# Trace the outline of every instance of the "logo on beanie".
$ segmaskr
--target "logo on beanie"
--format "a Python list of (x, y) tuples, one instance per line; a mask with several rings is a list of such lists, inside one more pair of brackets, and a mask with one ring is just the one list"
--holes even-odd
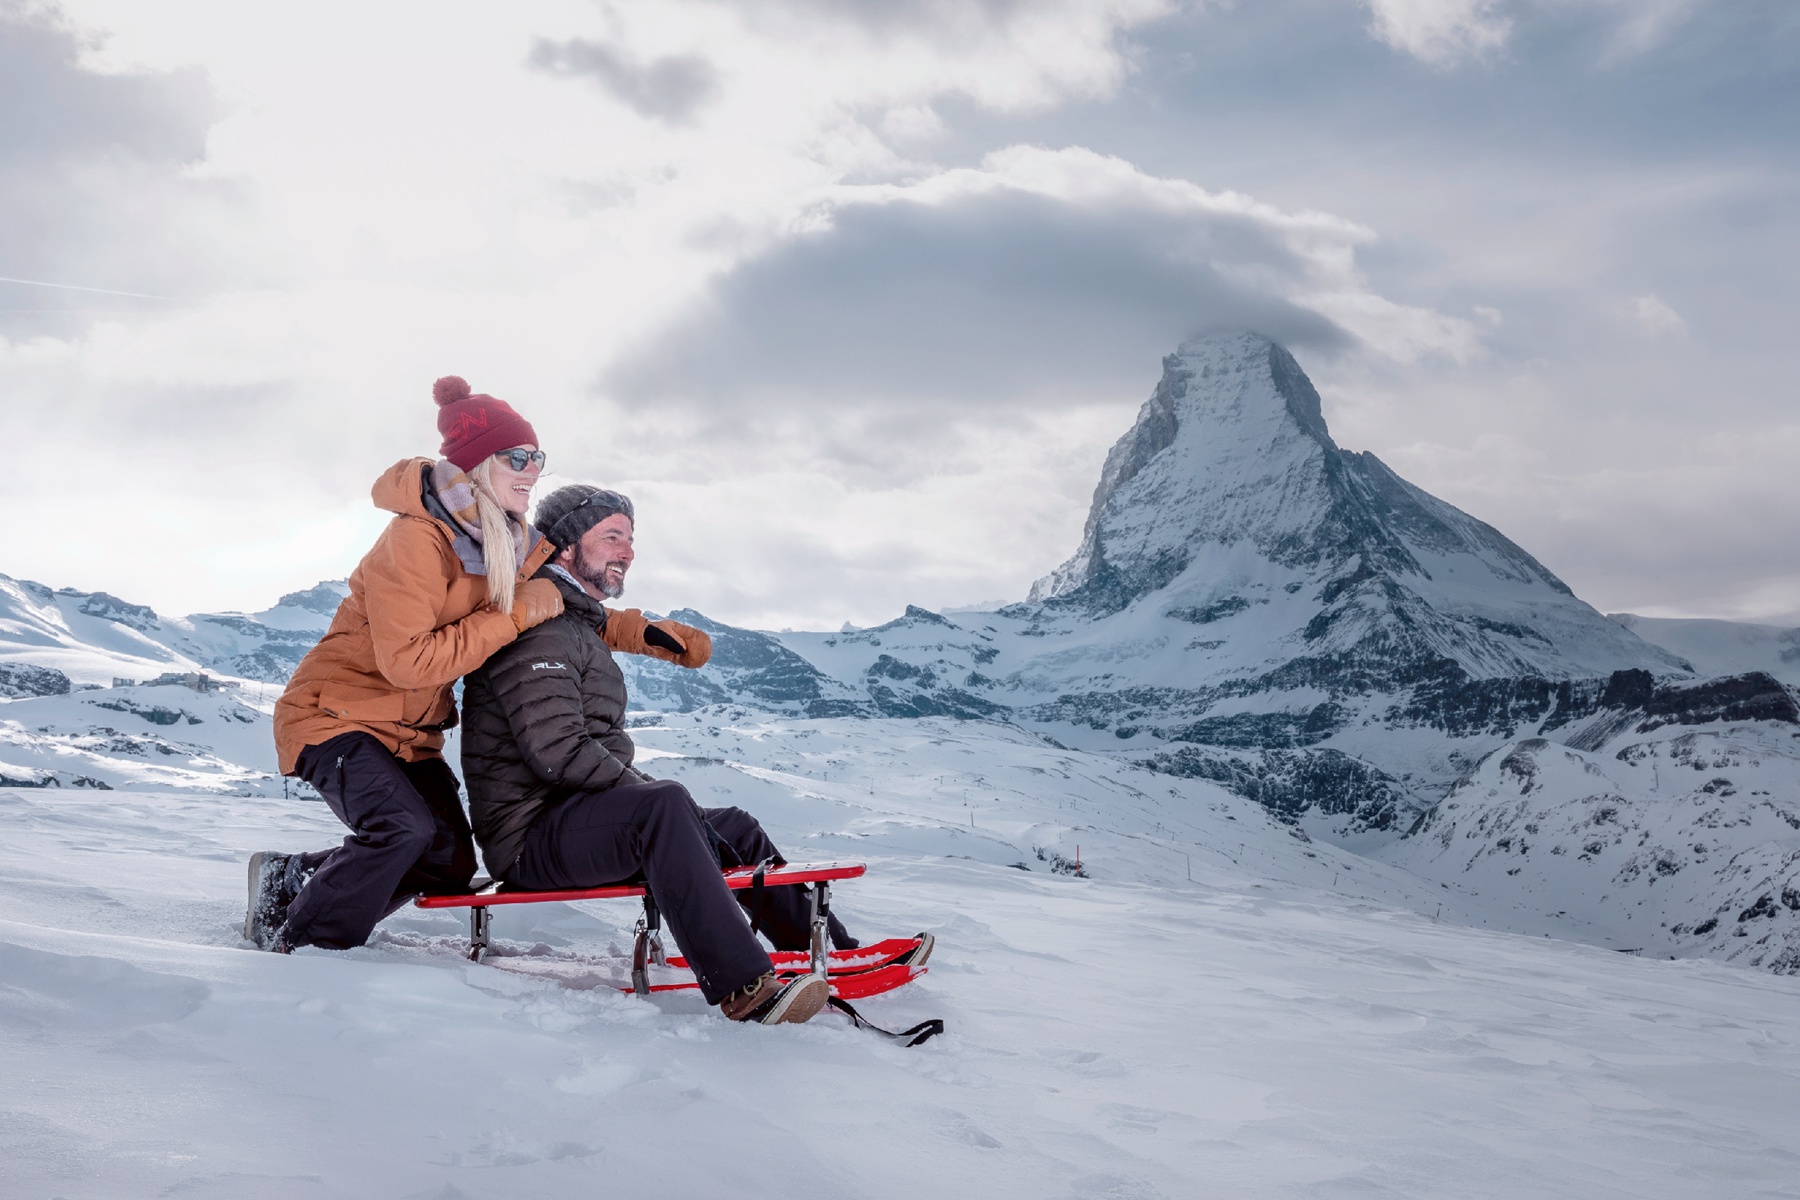
[(489, 424), (487, 409), (483, 408), (470, 412), (466, 412), (459, 415), (445, 434), (446, 439), (451, 442), (459, 442), (467, 438), (472, 431), (486, 429)]

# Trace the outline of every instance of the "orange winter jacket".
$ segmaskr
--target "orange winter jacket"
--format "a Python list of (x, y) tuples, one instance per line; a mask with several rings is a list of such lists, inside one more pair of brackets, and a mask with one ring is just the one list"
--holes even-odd
[[(371, 488), (375, 505), (397, 514), (349, 577), (349, 590), (324, 637), (302, 660), (275, 707), (274, 731), (281, 773), (292, 776), (300, 750), (349, 731), (370, 733), (401, 759), (409, 761), (441, 756), (444, 729), (454, 724), (453, 684), (518, 635), (511, 615), (489, 605), (485, 577), (467, 570), (455, 544), (459, 531), (427, 511), (423, 497), (424, 475), (432, 460), (410, 458), (387, 470)], [(518, 575), (528, 580), (553, 553), (551, 544), (536, 533)], [(479, 548), (464, 534), (464, 552), (479, 557)]]

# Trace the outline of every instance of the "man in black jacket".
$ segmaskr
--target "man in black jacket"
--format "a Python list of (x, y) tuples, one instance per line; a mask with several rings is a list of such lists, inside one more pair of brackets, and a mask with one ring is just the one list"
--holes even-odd
[[(780, 986), (765, 952), (720, 873), (721, 860), (752, 864), (781, 856), (755, 819), (738, 808), (701, 809), (679, 782), (651, 780), (633, 766), (634, 746), (624, 727), (628, 692), (611, 650), (627, 649), (698, 668), (711, 652), (707, 634), (672, 621), (648, 622), (638, 610), (608, 610), (600, 600), (619, 597), (633, 557), (634, 509), (626, 496), (588, 485), (570, 485), (541, 500), (534, 523), (560, 550), (543, 571), (563, 593), (564, 613), (527, 631), (464, 679), (462, 761), (476, 840), (491, 874), (515, 887), (538, 891), (592, 887), (645, 878), (707, 1000), (733, 1019), (771, 1023), (805, 1021), (825, 1006), (829, 987), (810, 975)], [(758, 923), (778, 949), (804, 949), (809, 943), (808, 904), (802, 887), (767, 889)], [(844, 949), (857, 945), (832, 916), (831, 940)]]

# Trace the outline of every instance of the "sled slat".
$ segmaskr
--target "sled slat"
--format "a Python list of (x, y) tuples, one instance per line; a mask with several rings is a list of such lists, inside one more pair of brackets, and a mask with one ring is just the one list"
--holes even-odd
[[(477, 907), (513, 904), (638, 897), (646, 894), (643, 884), (618, 884), (594, 888), (546, 891), (485, 890), (469, 894), (424, 896), (414, 901), (418, 907), (427, 909)], [(866, 872), (866, 863), (809, 863), (767, 868), (763, 875), (765, 887), (859, 878)], [(723, 872), (726, 885), (733, 890), (748, 888), (753, 884), (754, 867), (737, 867)]]

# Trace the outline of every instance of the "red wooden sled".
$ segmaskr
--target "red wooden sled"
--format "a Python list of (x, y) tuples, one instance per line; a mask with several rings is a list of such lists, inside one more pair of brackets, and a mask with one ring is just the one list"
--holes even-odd
[[(651, 964), (686, 966), (678, 957), (671, 965), (661, 943), (661, 914), (653, 896), (643, 884), (620, 884), (593, 888), (552, 891), (501, 890), (500, 885), (490, 884), (473, 893), (419, 897), (416, 906), (429, 909), (470, 908), (470, 960), (479, 962), (489, 947), (489, 908), (498, 905), (641, 897), (645, 910), (637, 925), (633, 956), (632, 990), (640, 995), (692, 985), (650, 985), (648, 968)], [(810, 971), (831, 981), (834, 993), (844, 997), (871, 996), (904, 984), (927, 968), (890, 963), (865, 972), (833, 972), (827, 947), (830, 882), (863, 876), (867, 865), (859, 863), (814, 863), (732, 868), (722, 872), (727, 886), (732, 889), (812, 883)]]

